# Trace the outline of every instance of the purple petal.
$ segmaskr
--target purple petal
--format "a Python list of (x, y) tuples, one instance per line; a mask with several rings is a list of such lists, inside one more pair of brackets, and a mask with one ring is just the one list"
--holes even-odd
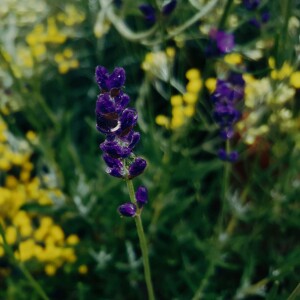
[(124, 158), (128, 157), (131, 153), (131, 149), (128, 147), (119, 145), (116, 141), (106, 141), (101, 144), (100, 145), (100, 149), (104, 152), (105, 152), (109, 155), (114, 158), (120, 158), (120, 157)]
[(131, 179), (141, 174), (145, 169), (147, 165), (147, 161), (142, 158), (138, 157), (139, 158), (136, 158), (130, 166), (129, 169), (129, 179)]
[(114, 70), (107, 80), (106, 81), (107, 86), (109, 90), (114, 89), (119, 89), (124, 85), (126, 78), (125, 71), (123, 68), (119, 67), (118, 67), (114, 69)]
[(108, 91), (109, 89), (107, 86), (106, 82), (109, 76), (109, 74), (106, 68), (102, 66), (97, 66), (96, 69), (96, 81), (100, 88), (101, 89), (105, 91)]

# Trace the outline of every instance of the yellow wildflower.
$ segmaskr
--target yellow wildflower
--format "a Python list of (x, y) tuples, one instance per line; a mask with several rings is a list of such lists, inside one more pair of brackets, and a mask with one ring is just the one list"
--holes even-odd
[(88, 267), (85, 265), (80, 265), (78, 269), (78, 272), (83, 275), (88, 273)]
[(290, 80), (290, 85), (297, 89), (299, 89), (300, 87), (300, 71), (295, 71), (297, 72), (293, 72), (291, 75)]

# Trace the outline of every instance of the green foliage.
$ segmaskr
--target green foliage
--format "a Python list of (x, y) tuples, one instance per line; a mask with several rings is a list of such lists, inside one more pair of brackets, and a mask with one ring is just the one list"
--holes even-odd
[[(149, 256), (156, 299), (265, 299), (270, 300), (287, 299), (299, 282), (300, 262), (299, 232), (300, 202), (300, 152), (299, 89), (289, 83), (291, 73), (282, 79), (274, 79), (267, 59), (273, 55), (278, 71), (286, 61), (295, 73), (299, 68), (299, 42), (295, 37), (299, 28), (300, 5), (291, 1), (261, 1), (258, 12), (245, 11), (240, 1), (179, 1), (174, 13), (167, 17), (158, 16), (158, 22), (150, 30), (137, 6), (142, 1), (127, 1), (119, 8), (109, 1), (42, 1), (44, 7), (31, 16), (29, 7), (24, 0), (24, 19), (13, 1), (7, 1), (0, 13), (0, 76), (0, 102), (1, 116), (12, 135), (25, 140), (27, 131), (34, 131), (38, 137), (38, 142), (30, 142), (35, 176), (51, 175), (64, 196), (64, 201), (56, 201), (48, 207), (30, 201), (19, 208), (35, 216), (51, 216), (63, 229), (66, 235), (77, 234), (80, 241), (75, 247), (77, 261), (62, 266), (54, 276), (47, 276), (36, 260), (24, 263), (50, 299), (84, 300), (103, 299), (146, 299), (147, 293), (143, 275), (143, 267), (137, 234), (133, 220), (119, 217), (116, 209), (121, 203), (129, 201), (125, 182), (107, 175), (99, 146), (104, 137), (96, 131), (94, 112), (98, 89), (94, 77), (95, 66), (103, 65), (111, 71), (116, 66), (124, 67), (127, 75), (125, 90), (139, 114), (138, 129), (141, 133), (141, 141), (136, 151), (148, 161), (148, 167), (143, 175), (134, 180), (134, 185), (144, 184), (149, 190), (149, 203), (143, 210), (143, 221), (149, 245)], [(210, 77), (222, 77), (230, 68), (254, 75), (257, 81), (267, 78), (270, 82), (269, 94), (272, 99), (284, 94), (283, 84), (293, 90), (293, 96), (283, 103), (267, 104), (266, 98), (252, 109), (244, 105), (244, 119), (250, 113), (263, 111), (263, 117), (254, 126), (268, 125), (268, 133), (256, 137), (254, 144), (246, 143), (241, 130), (232, 143), (240, 151), (240, 160), (231, 166), (228, 187), (224, 194), (224, 164), (215, 154), (222, 144), (212, 117), (209, 92), (204, 83)], [(32, 65), (25, 68), (17, 54), (19, 47), (30, 48), (26, 38), (38, 23), (47, 27), (47, 20), (67, 10), (68, 4), (84, 15), (84, 20), (70, 25), (57, 22), (58, 31), (67, 36), (63, 43), (45, 43), (47, 51), (40, 56), (32, 56)], [(181, 127), (175, 130), (157, 125), (155, 120), (158, 115), (172, 116), (171, 96), (181, 94), (188, 82), (185, 76), (186, 71), (193, 68), (201, 70), (203, 86), (198, 96), (195, 114)], [(0, 259), (0, 299), (10, 300), (40, 299), (15, 265), (4, 255)], [(243, 59), (242, 67), (225, 63), (223, 57), (207, 57), (205, 50), (208, 40), (208, 29), (216, 26), (221, 19), (224, 28), (236, 35), (235, 53), (239, 53)], [(167, 81), (141, 67), (148, 52), (166, 51), (167, 47), (173, 47), (175, 52), (173, 62), (167, 64)], [(63, 73), (54, 56), (67, 48), (71, 48), (79, 65)], [(247, 21), (265, 10), (270, 10), (270, 21), (259, 28), (251, 26)], [(292, 113), (288, 119), (270, 122), (272, 114), (278, 116), (284, 108)], [(6, 171), (0, 168), (0, 185), (5, 187)], [(280, 129), (281, 122), (292, 122), (292, 126), (285, 130)], [(88, 267), (87, 273), (77, 271), (82, 264)], [(161, 1), (153, 1), (153, 5), (162, 5)], [(132, 30), (126, 33), (125, 24)], [(2, 217), (0, 200), (0, 222)]]

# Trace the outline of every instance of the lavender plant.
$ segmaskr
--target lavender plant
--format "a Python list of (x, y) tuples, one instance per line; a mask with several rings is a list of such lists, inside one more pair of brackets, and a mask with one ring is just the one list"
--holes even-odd
[(141, 216), (143, 206), (148, 202), (148, 193), (146, 187), (140, 185), (135, 194), (132, 179), (141, 174), (145, 169), (147, 165), (146, 160), (140, 157), (136, 157), (133, 150), (140, 139), (140, 134), (132, 129), (137, 123), (138, 116), (136, 110), (132, 108), (126, 108), (130, 100), (129, 96), (122, 91), (123, 86), (126, 78), (124, 69), (119, 67), (115, 68), (111, 75), (104, 66), (97, 66), (96, 71), (96, 80), (101, 91), (96, 103), (96, 126), (97, 130), (104, 134), (106, 138), (104, 142), (100, 144), (100, 149), (104, 152), (103, 158), (107, 166), (106, 172), (112, 176), (123, 179), (126, 181), (131, 202), (125, 203), (119, 206), (118, 210), (121, 216), (128, 217), (133, 217), (135, 220), (143, 258), (144, 271), (148, 294), (150, 300), (155, 298), (152, 284), (148, 253), (147, 243), (142, 223)]

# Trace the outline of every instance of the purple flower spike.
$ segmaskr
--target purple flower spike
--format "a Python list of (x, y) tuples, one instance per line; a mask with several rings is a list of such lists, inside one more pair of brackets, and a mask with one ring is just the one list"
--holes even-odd
[(147, 165), (146, 161), (142, 158), (138, 157), (139, 158), (136, 158), (130, 166), (129, 169), (129, 179), (131, 179), (141, 174), (145, 169)]
[(166, 16), (171, 14), (174, 10), (176, 8), (177, 2), (176, 0), (171, 0), (169, 3), (165, 4), (162, 8), (162, 14)]
[(140, 10), (143, 14), (146, 20), (149, 24), (154, 24), (156, 21), (156, 12), (153, 6), (149, 4), (141, 4), (139, 7)]
[[(213, 113), (213, 117), (215, 121), (220, 127), (220, 135), (222, 139), (227, 140), (231, 139), (234, 135), (234, 131), (233, 128), (235, 123), (239, 120), (241, 116), (241, 112), (236, 108), (236, 104), (242, 100), (244, 96), (245, 82), (240, 73), (230, 72), (228, 75), (226, 80), (217, 80), (216, 88), (214, 92), (211, 96), (211, 100), (214, 106)], [(221, 160), (225, 161), (234, 162), (238, 159), (238, 154), (235, 150), (228, 154), (223, 148), (218, 151), (218, 156)]]
[(121, 215), (127, 217), (134, 217), (136, 214), (137, 206), (136, 208), (135, 204), (131, 203), (125, 203), (120, 206), (119, 206), (118, 210)]
[(142, 208), (148, 201), (148, 192), (147, 188), (143, 186), (139, 186), (135, 194), (135, 195), (137, 202), (139, 208)]

